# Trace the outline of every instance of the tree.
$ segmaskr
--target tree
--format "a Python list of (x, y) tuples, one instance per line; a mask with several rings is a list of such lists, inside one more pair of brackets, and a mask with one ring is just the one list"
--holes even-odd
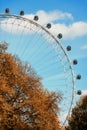
[(71, 116), (68, 121), (68, 128), (67, 126), (66, 130), (87, 130), (87, 94), (85, 97), (84, 95), (72, 110), (72, 112)]
[(10, 54), (6, 53), (6, 51), (7, 47), (4, 47), (5, 48), (3, 51), (3, 49), (4, 44), (1, 44), (0, 47), (1, 47), (0, 56), (0, 130), (60, 130), (60, 123), (58, 117), (59, 108), (58, 106), (58, 102), (60, 102), (62, 98), (60, 94), (56, 94), (55, 92), (50, 92), (44, 89), (41, 83), (41, 78), (38, 77), (35, 72), (32, 68), (28, 63), (24, 64), (23, 64), (17, 56), (13, 56)]

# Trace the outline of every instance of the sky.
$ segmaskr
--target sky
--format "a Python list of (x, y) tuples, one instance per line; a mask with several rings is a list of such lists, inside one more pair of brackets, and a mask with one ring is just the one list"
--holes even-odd
[[(76, 73), (77, 74), (81, 74), (81, 79), (80, 81), (76, 81), (76, 86), (77, 90), (82, 90), (82, 95), (87, 94), (87, 68), (86, 70), (87, 64), (87, 13), (86, 15), (87, 9), (87, 0), (60, 0), (62, 1), (56, 0), (15, 0), (0, 0), (0, 14), (4, 13), (5, 8), (9, 8), (10, 9), (10, 13), (13, 14), (19, 15), (20, 10), (24, 10), (25, 14), (25, 17), (31, 19), (35, 16), (33, 15), (37, 15), (39, 16), (39, 20), (38, 23), (43, 26), (44, 26), (48, 23), (51, 23), (52, 25), (52, 29), (51, 27), (50, 31), (56, 37), (59, 32), (63, 34), (63, 38), (59, 41), (65, 46), (70, 45), (72, 48), (71, 52), (68, 52), (70, 57), (72, 60), (77, 59), (78, 61), (78, 65), (74, 66), (73, 68)], [(17, 52), (15, 51), (17, 50), (13, 49), (14, 52)], [(51, 74), (51, 79), (53, 78)], [(54, 56), (54, 54), (50, 55), (53, 56)], [(50, 47), (49, 50), (47, 51), (50, 51)], [(34, 52), (33, 48), (32, 51)], [(55, 68), (57, 67), (55, 66), (54, 66)], [(47, 83), (46, 85), (48, 85)], [(41, 42), (41, 39), (40, 40)], [(45, 46), (44, 47), (45, 49)], [(38, 57), (38, 54), (37, 55)], [(56, 58), (55, 59), (56, 61)], [(31, 61), (32, 63), (32, 60)]]

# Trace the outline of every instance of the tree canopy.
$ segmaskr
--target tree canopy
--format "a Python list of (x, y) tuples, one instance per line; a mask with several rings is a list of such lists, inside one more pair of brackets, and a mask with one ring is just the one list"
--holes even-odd
[[(59, 111), (58, 102), (62, 99), (61, 94), (57, 94), (54, 92), (49, 92), (48, 90), (44, 89), (42, 84), (41, 83), (41, 78), (37, 76), (37, 75), (30, 65), (27, 63), (23, 64), (21, 60), (15, 56), (6, 52), (7, 47), (5, 42), (5, 44), (0, 44), (0, 130), (60, 130), (60, 124), (58, 116)], [(4, 50), (3, 48), (4, 45)]]
[(84, 96), (79, 100), (81, 101), (77, 102), (76, 106), (72, 109), (72, 113), (71, 116), (68, 121), (68, 128), (67, 126), (66, 130), (87, 130), (87, 95), (85, 96)]

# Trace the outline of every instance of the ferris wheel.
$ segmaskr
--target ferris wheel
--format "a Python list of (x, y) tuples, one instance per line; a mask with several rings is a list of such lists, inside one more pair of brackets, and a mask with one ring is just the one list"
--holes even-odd
[[(76, 59), (72, 61), (71, 60), (69, 57), (68, 52), (69, 51), (71, 50), (71, 46), (69, 45), (66, 47), (64, 47), (60, 41), (61, 37), (62, 39), (62, 34), (60, 33), (56, 36), (53, 35), (50, 31), (52, 25), (49, 22), (47, 25), (43, 26), (42, 27), (39, 23), (38, 25), (39, 18), (38, 16), (34, 16), (34, 18), (32, 20), (28, 19), (24, 16), (24, 11), (20, 11), (20, 15), (9, 14), (11, 13), (7, 7), (4, 14), (0, 14), (0, 42), (4, 42), (9, 43), (9, 46), (7, 51), (13, 55), (17, 55), (21, 60), (28, 63), (32, 66), (37, 74), (37, 75), (41, 77), (41, 82), (45, 88), (46, 88), (51, 91), (55, 91), (62, 92), (63, 94), (63, 101), (59, 104), (61, 109), (61, 116), (66, 115), (64, 119), (61, 123), (62, 123), (62, 127), (66, 122), (71, 110), (73, 104), (75, 91), (75, 83), (76, 79), (81, 79), (81, 75), (76, 75), (73, 70), (73, 65), (75, 65), (79, 62)], [(81, 92), (82, 91), (78, 90), (77, 92), (80, 96)]]

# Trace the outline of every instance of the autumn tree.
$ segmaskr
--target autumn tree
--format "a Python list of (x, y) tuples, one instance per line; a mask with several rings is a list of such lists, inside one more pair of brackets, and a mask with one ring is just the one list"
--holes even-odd
[(61, 100), (62, 98), (60, 94), (56, 94), (55, 92), (50, 92), (44, 89), (41, 83), (41, 78), (39, 78), (35, 72), (29, 64), (27, 63), (24, 64), (17, 56), (12, 56), (12, 55), (7, 53), (6, 50), (8, 45), (5, 42), (4, 44), (0, 44), (0, 130), (60, 130), (60, 123), (58, 118), (58, 114), (59, 110), (58, 104)]
[(84, 95), (72, 110), (72, 112), (71, 116), (68, 121), (68, 127), (66, 127), (66, 130), (87, 130), (87, 94), (85, 97)]

